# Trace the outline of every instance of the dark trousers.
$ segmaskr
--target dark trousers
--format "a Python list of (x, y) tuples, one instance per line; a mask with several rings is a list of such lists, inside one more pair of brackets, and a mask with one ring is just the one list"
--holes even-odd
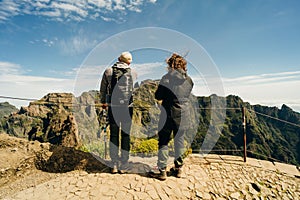
[(173, 132), (174, 138), (175, 156), (174, 163), (176, 168), (181, 167), (183, 164), (183, 158), (185, 151), (184, 144), (184, 140), (185, 130), (179, 129), (177, 124), (176, 124), (172, 118), (168, 117), (167, 117), (166, 121), (162, 128), (158, 133), (159, 138), (159, 142), (158, 163), (157, 163), (159, 168), (164, 169), (162, 168), (166, 168), (169, 155), (168, 143), (169, 143), (171, 139), (171, 135)]
[[(124, 163), (128, 162), (130, 149), (130, 132), (132, 121), (131, 123), (132, 112), (132, 108), (124, 107), (119, 107), (111, 108), (110, 106), (109, 110), (110, 132), (110, 147), (109, 145), (110, 151), (110, 157), (112, 161), (112, 162), (117, 163), (116, 162), (120, 161)], [(121, 153), (119, 156), (120, 144), (121, 142)]]

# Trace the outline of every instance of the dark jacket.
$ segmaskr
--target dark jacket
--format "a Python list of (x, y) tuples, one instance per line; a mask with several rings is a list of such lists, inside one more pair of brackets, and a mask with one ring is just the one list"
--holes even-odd
[[(155, 98), (158, 100), (162, 100), (162, 105), (166, 112), (166, 117), (172, 119), (178, 127), (185, 128), (189, 127), (189, 112), (190, 102), (189, 100), (194, 83), (184, 70), (178, 69), (180, 70), (171, 70), (166, 74), (162, 78), (159, 85), (157, 90), (155, 93)], [(161, 116), (164, 112), (162, 112)]]

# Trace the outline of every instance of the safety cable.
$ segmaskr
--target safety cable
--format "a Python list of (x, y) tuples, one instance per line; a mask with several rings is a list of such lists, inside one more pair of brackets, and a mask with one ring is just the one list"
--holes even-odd
[(258, 112), (254, 110), (248, 109), (248, 110), (257, 114), (260, 115), (273, 119), (279, 121), (286, 123), (291, 125), (296, 126), (300, 128), (300, 125), (295, 123), (290, 122), (285, 120), (274, 117), (269, 115)]
[(4, 96), (0, 96), (0, 98), (8, 99), (17, 100), (32, 101), (37, 101), (38, 99), (24, 98), (14, 97)]
[[(59, 102), (45, 102), (37, 100), (39, 99), (27, 98), (16, 97), (4, 96), (0, 95), (0, 98), (17, 100), (32, 101), (37, 101), (39, 102), (30, 102), (33, 104), (44, 104), (55, 105)], [(293, 123), (288, 121), (271, 116), (263, 113), (261, 113), (251, 109), (246, 109), (248, 110), (262, 116), (268, 117), (272, 119), (286, 123), (291, 125), (296, 126), (300, 128), (300, 124)], [(69, 103), (63, 103), (70, 107), (87, 106), (103, 107), (103, 104), (84, 104), (68, 102)], [(226, 107), (224, 108), (198, 108), (196, 109), (203, 110), (240, 110), (243, 108), (237, 107)], [(131, 106), (135, 108), (141, 108), (143, 109), (147, 108), (151, 108), (155, 106), (144, 106), (146, 107), (138, 106)]]

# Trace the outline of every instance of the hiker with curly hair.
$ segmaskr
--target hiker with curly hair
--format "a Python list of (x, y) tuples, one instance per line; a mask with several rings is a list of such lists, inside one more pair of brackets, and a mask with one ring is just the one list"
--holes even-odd
[(157, 165), (159, 170), (160, 171), (156, 173), (152, 171), (149, 174), (150, 176), (161, 180), (165, 180), (167, 176), (166, 168), (169, 155), (168, 145), (171, 139), (171, 135), (173, 132), (175, 152), (174, 166), (171, 170), (176, 177), (181, 177), (185, 150), (184, 145), (184, 136), (186, 131), (189, 127), (189, 115), (188, 111), (189, 99), (194, 84), (191, 78), (187, 74), (187, 61), (181, 56), (175, 53), (171, 57), (167, 59), (168, 68), (168, 72), (163, 76), (155, 93), (155, 98), (162, 102), (160, 118), (158, 128), (159, 143), (158, 144), (159, 148)]

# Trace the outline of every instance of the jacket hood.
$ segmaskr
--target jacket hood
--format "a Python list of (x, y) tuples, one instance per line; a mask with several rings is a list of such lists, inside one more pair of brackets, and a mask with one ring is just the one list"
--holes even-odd
[(169, 71), (169, 74), (171, 78), (174, 82), (176, 84), (182, 84), (186, 79), (187, 75), (186, 71), (185, 71), (181, 69), (175, 69), (177, 70), (173, 70)]
[(130, 68), (130, 67), (127, 63), (123, 62), (116, 62), (113, 67), (122, 68)]

